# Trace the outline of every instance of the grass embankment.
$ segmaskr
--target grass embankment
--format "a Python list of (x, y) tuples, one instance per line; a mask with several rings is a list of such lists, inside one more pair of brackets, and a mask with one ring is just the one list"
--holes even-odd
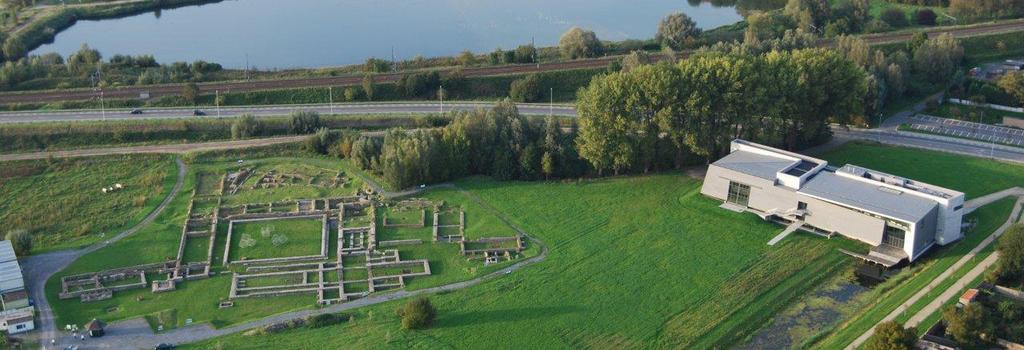
[[(84, 246), (116, 234), (133, 225), (151, 212), (173, 187), (177, 172), (172, 158), (168, 156), (135, 155), (100, 158), (62, 159), (8, 162), (0, 162), (0, 221), (4, 226), (0, 231), (27, 230), (34, 236), (34, 253)], [(109, 193), (103, 193), (101, 189), (114, 186), (118, 182), (125, 188)]]
[[(106, 121), (28, 123), (0, 125), (0, 153), (9, 153), (114, 146), (125, 146), (230, 140), (233, 118), (196, 118), (171, 120), (149, 119)], [(400, 115), (321, 115), (320, 119), (323, 126), (333, 129), (351, 129), (370, 130), (397, 127), (421, 127), (433, 125), (432, 117), (424, 115)], [(290, 134), (289, 117), (260, 117), (260, 137), (285, 136)]]
[[(1024, 171), (1021, 167), (984, 159), (935, 152), (860, 143), (854, 143), (825, 154), (824, 158), (837, 165), (851, 163), (963, 191), (969, 199), (995, 192), (1024, 183)], [(814, 348), (827, 349), (842, 348), (876, 324), (893, 310), (912, 296), (960, 259), (1005, 222), (1012, 208), (1013, 199), (1005, 199), (979, 209), (965, 219), (978, 224), (966, 234), (964, 239), (948, 246), (938, 248), (911, 266), (859, 298), (869, 301), (861, 310), (814, 344)], [(942, 286), (948, 287), (958, 277), (964, 274), (990, 252), (988, 248), (940, 284), (940, 289), (929, 294), (911, 307), (900, 319), (905, 320), (941, 293)]]
[(1003, 123), (1003, 118), (1007, 117), (1020, 119), (1024, 119), (1024, 113), (1020, 113), (1005, 111), (989, 108), (976, 107), (947, 103), (927, 110), (923, 113), (930, 115), (940, 117), (994, 125)]
[[(230, 274), (219, 273), (208, 279), (179, 283), (177, 291), (155, 294), (146, 289), (116, 292), (112, 299), (82, 304), (78, 299), (58, 300), (61, 276), (174, 259), (191, 197), (187, 195), (209, 176), (240, 167), (235, 161), (239, 155), (231, 152), (219, 152), (214, 154), (195, 156), (182, 192), (153, 223), (134, 235), (83, 257), (47, 281), (47, 295), (60, 324), (81, 324), (93, 318), (99, 318), (109, 322), (145, 316), (155, 325), (161, 320), (165, 329), (182, 326), (187, 318), (199, 323), (208, 322), (216, 328), (292, 310), (315, 307), (315, 296), (303, 295), (266, 298), (238, 299), (232, 308), (219, 309), (217, 304), (228, 296), (231, 278)], [(432, 275), (407, 279), (407, 289), (420, 289), (469, 279), (502, 267), (508, 263), (484, 267), (482, 261), (469, 261), (458, 254), (458, 246), (449, 244), (430, 244), (427, 236), (428, 245), (397, 247), (402, 260), (429, 259)], [(226, 202), (240, 202), (235, 196), (257, 203), (289, 199), (350, 195), (363, 185), (356, 177), (347, 187), (331, 188), (298, 185), (264, 189), (243, 188), (238, 194), (224, 197)], [(285, 157), (268, 159), (247, 158), (242, 166), (255, 168), (257, 177), (271, 169), (282, 171), (307, 171), (311, 169), (329, 169), (333, 173), (343, 169), (337, 160), (327, 158)], [(276, 257), (286, 255), (308, 255), (319, 253), (320, 221), (309, 220), (314, 223), (296, 233), (305, 234), (308, 230), (313, 241), (289, 236), (289, 243), (303, 241), (301, 249), (283, 253), (278, 251), (247, 254), (249, 258)], [(429, 199), (445, 201), (446, 205), (465, 208), (469, 213), (484, 213), (468, 197), (454, 190), (440, 189), (421, 195)], [(471, 226), (470, 233), (478, 230), (489, 235), (511, 235), (511, 230), (490, 214), (480, 214), (482, 217), (468, 216), (469, 222), (480, 221), (482, 226)], [(221, 263), (226, 242), (226, 223), (219, 226), (214, 245), (213, 268), (216, 272), (228, 271)], [(270, 248), (272, 238), (263, 238), (261, 230), (256, 226), (250, 234), (260, 241), (255, 248)], [(192, 239), (186, 249), (186, 257), (205, 259), (205, 249), (200, 255), (188, 252), (189, 247), (207, 248), (205, 244), (190, 244), (204, 239)], [(269, 221), (265, 224), (275, 226), (272, 235), (296, 227), (282, 225), (280, 221)], [(537, 255), (540, 247), (528, 247), (527, 255)], [(332, 242), (329, 250), (332, 257), (337, 246)], [(346, 273), (346, 281), (356, 276)], [(336, 280), (336, 275), (324, 277)], [(163, 279), (162, 275), (148, 278)], [(211, 193), (210, 185), (203, 185)]]

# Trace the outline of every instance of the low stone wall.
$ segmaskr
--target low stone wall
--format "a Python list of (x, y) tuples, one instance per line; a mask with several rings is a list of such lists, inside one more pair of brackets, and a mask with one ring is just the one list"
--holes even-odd
[(405, 245), (416, 245), (423, 244), (423, 240), (419, 239), (408, 239), (406, 240), (400, 240), (382, 241), (378, 242), (378, 247), (389, 247)]

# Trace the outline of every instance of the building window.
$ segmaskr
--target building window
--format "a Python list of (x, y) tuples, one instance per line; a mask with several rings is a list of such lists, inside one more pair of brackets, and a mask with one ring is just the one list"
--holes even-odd
[(25, 327), (25, 325), (24, 324), (20, 324), (15, 327), (18, 330), (24, 329)]
[(807, 203), (803, 202), (798, 202), (798, 210), (806, 210), (807, 208)]
[(743, 184), (734, 182), (730, 182), (728, 194), (727, 198), (727, 202), (732, 203), (746, 207), (748, 206), (750, 193), (750, 186)]
[(882, 244), (902, 249), (904, 246), (904, 242), (906, 231), (900, 228), (886, 225), (883, 237)]

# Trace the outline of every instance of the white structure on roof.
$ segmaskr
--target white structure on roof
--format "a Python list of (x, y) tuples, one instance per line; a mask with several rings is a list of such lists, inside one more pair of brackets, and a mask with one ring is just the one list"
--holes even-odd
[(11, 242), (5, 240), (0, 242), (0, 305), (2, 309), (0, 313), (0, 330), (6, 330), (11, 334), (20, 333), (34, 329), (34, 310), (29, 304), (28, 296), (20, 267)]
[(846, 165), (840, 168), (830, 167), (826, 161), (742, 140), (734, 140), (731, 145), (731, 153), (710, 166), (701, 193), (725, 201), (727, 205), (756, 213), (763, 218), (797, 224), (808, 230), (830, 234), (839, 234), (868, 243), (874, 247), (870, 255), (862, 257), (891, 267), (903, 259), (913, 261), (934, 244), (946, 245), (962, 238), (961, 228), (964, 194), (959, 192), (852, 165)]

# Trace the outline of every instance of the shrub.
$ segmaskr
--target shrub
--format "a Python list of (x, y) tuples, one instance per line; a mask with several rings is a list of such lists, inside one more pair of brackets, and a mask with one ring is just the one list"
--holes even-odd
[(398, 316), (401, 317), (401, 324), (404, 329), (424, 329), (429, 327), (436, 317), (436, 310), (427, 298), (420, 298), (410, 301), (397, 311)]
[(540, 80), (536, 74), (531, 74), (524, 78), (513, 81), (510, 87), (510, 97), (517, 102), (535, 102), (541, 99), (542, 94)]
[(532, 45), (520, 45), (514, 52), (514, 59), (515, 63), (534, 63), (536, 59), (537, 52), (536, 48)]
[(7, 233), (5, 239), (10, 241), (17, 256), (22, 257), (29, 255), (32, 248), (32, 236), (25, 230), (14, 230)]
[(364, 66), (364, 71), (368, 73), (378, 73), (387, 72), (391, 70), (391, 62), (385, 60), (374, 58), (368, 58)]
[(290, 117), (290, 131), (294, 134), (309, 134), (314, 132), (321, 127), (321, 122), (318, 113), (313, 111), (298, 111), (292, 113)]
[(697, 26), (696, 22), (683, 12), (677, 12), (664, 17), (659, 23), (656, 38), (663, 47), (675, 50), (680, 50), (692, 44), (696, 39), (700, 35), (701, 31)]
[(913, 328), (905, 328), (900, 323), (893, 321), (881, 322), (875, 329), (874, 333), (865, 345), (865, 349), (870, 350), (908, 350), (913, 349), (916, 342), (916, 330)]
[(357, 88), (351, 87), (347, 87), (349, 88), (345, 88), (343, 95), (346, 101), (355, 101), (359, 99), (359, 92)]
[(921, 9), (916, 12), (915, 18), (918, 25), (924, 25), (931, 26), (936, 24), (937, 16), (933, 10), (929, 9)]
[(594, 32), (582, 29), (578, 27), (573, 27), (561, 36), (559, 44), (563, 57), (570, 59), (587, 58), (599, 56), (603, 51), (603, 46)]
[(255, 117), (255, 116), (249, 113), (245, 113), (236, 118), (236, 119), (231, 126), (231, 135), (232, 139), (241, 139), (255, 136), (259, 134), (260, 127), (260, 123)]
[(890, 26), (894, 28), (900, 28), (908, 26), (909, 24), (906, 14), (903, 10), (896, 8), (889, 8), (881, 12), (880, 19)]
[(339, 324), (346, 321), (347, 318), (346, 315), (338, 313), (328, 313), (307, 317), (306, 321), (307, 327), (312, 328), (320, 328), (333, 325)]
[(400, 80), (398, 84), (404, 91), (406, 97), (422, 97), (428, 95), (432, 89), (439, 86), (441, 82), (440, 76), (438, 72), (434, 71), (429, 73), (417, 73), (404, 75)]

